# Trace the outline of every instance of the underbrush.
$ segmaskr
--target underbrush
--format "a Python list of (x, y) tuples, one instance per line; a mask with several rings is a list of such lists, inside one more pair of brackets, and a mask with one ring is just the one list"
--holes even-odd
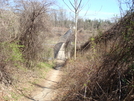
[[(19, 49), (19, 48), (23, 46), (19, 45), (17, 45), (17, 42), (11, 43), (6, 42), (2, 42), (1, 44), (0, 42), (0, 52), (1, 50), (0, 55), (0, 66), (1, 64), (0, 72), (1, 76), (0, 74), (0, 81), (1, 83), (6, 85), (7, 86), (13, 83), (12, 82), (13, 80), (11, 74), (12, 76), (11, 72), (12, 74), (11, 70), (12, 72), (12, 67), (15, 67), (20, 68), (21, 63), (24, 61), (23, 56), (22, 58), (22, 54)], [(9, 66), (10, 64), (10, 68)]]
[[(50, 21), (48, 17), (47, 10), (50, 6), (51, 2), (47, 1), (49, 2), (44, 1), (43, 3), (37, 0), (33, 1), (15, 2), (14, 1), (11, 3), (15, 3), (13, 9), (11, 5), (1, 4), (0, 15), (0, 101), (5, 100), (15, 101), (18, 100), (18, 95), (20, 91), (18, 91), (17, 89), (18, 93), (16, 93), (16, 90), (20, 85), (24, 86), (25, 83), (29, 80), (31, 81), (36, 78), (44, 78), (46, 73), (52, 66), (48, 64), (50, 63), (42, 63), (43, 59), (42, 59), (47, 53), (50, 54), (50, 52), (46, 50), (49, 48), (43, 45), (45, 44), (47, 39), (48, 33), (50, 33)], [(18, 85), (18, 87), (15, 86)], [(25, 9), (22, 8), (27, 8)]]
[[(3, 84), (0, 84), (1, 88), (0, 86), (1, 93), (0, 91), (0, 101), (26, 101), (24, 100), (29, 99), (31, 98), (32, 100), (31, 93), (36, 90), (37, 86), (35, 85), (41, 85), (42, 81), (45, 80), (46, 75), (49, 70), (53, 67), (53, 63), (50, 63), (40, 62), (32, 69), (28, 69), (22, 65), (18, 68), (14, 67), (10, 68), (10, 76), (12, 79), (12, 84), (7, 86)], [(5, 67), (7, 68), (10, 66), (6, 67), (8, 66)]]
[[(7, 86), (12, 85), (13, 80), (12, 76), (14, 76), (14, 74), (12, 74), (12, 72), (15, 68), (17, 70), (18, 68), (22, 70), (24, 70), (29, 69), (34, 70), (37, 65), (37, 64), (40, 60), (41, 63), (43, 61), (43, 57), (46, 56), (47, 52), (49, 55), (50, 53), (47, 49), (49, 48), (44, 45), (45, 43), (46, 45), (46, 40), (49, 39), (45, 37), (49, 36), (46, 34), (50, 33), (50, 24), (47, 12), (46, 12), (49, 7), (51, 4), (51, 2), (48, 2), (44, 1), (44, 3), (36, 1), (27, 1), (29, 2), (24, 1), (23, 3), (19, 2), (12, 2), (14, 3), (14, 7), (12, 9), (11, 5), (5, 5), (1, 4), (0, 15), (0, 84), (6, 85)], [(15, 6), (16, 8), (16, 9), (14, 8)], [(16, 12), (20, 11), (19, 12), (19, 13)], [(22, 9), (25, 8), (27, 9)]]
[(73, 61), (71, 59), (63, 70), (65, 73), (58, 87), (62, 89), (63, 93), (57, 97), (56, 101), (133, 101), (134, 99), (134, 47), (134, 43), (133, 45), (134, 39), (134, 25), (133, 21), (134, 15), (133, 13), (132, 15), (126, 16), (119, 22), (109, 30), (103, 33), (102, 35), (92, 38), (86, 43), (82, 47), (79, 52), (81, 52), (78, 54), (83, 54), (78, 57), (76, 61)]

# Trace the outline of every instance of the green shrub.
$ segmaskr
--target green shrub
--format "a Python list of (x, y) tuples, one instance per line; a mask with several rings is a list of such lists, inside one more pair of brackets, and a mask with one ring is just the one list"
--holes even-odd
[(0, 55), (1, 53), (3, 55), (3, 59), (2, 60), (7, 63), (12, 63), (16, 66), (17, 66), (19, 62), (24, 62), (23, 55), (22, 57), (22, 52), (20, 50), (21, 47), (24, 47), (22, 45), (18, 45), (17, 42), (10, 43), (6, 42), (4, 42), (0, 44), (1, 51)]

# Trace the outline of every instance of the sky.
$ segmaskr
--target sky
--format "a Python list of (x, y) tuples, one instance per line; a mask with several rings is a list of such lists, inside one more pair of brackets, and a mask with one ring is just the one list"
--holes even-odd
[[(79, 14), (80, 19), (81, 18), (90, 19), (110, 19), (116, 16), (120, 16), (120, 12), (118, 0), (82, 0), (82, 5), (83, 7)], [(56, 3), (57, 8), (59, 7), (63, 9), (65, 9), (69, 12), (71, 12), (71, 10), (67, 7), (63, 1), (63, 0), (57, 0)], [(67, 4), (72, 8), (72, 7), (68, 1), (70, 1), (68, 0), (64, 0), (66, 3)], [(123, 9), (127, 9), (124, 5), (123, 8)], [(75, 0), (70, 0), (72, 2)], [(77, 0), (79, 1), (81, 0)]]

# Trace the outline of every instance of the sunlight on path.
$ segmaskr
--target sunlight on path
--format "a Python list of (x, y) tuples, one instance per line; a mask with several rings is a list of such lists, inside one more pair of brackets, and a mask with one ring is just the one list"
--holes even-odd
[(61, 71), (57, 70), (53, 70), (49, 72), (51, 73), (48, 74), (48, 78), (46, 78), (46, 81), (44, 85), (44, 89), (42, 90), (43, 91), (33, 96), (33, 100), (30, 101), (53, 101), (57, 94), (56, 91), (57, 93), (57, 88), (56, 90), (55, 85), (59, 82), (61, 74)]

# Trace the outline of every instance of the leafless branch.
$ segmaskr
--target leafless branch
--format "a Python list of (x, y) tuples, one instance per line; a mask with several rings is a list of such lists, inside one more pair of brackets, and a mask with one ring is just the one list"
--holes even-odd
[(80, 0), (79, 5), (78, 3), (77, 12), (79, 8), (80, 8), (82, 0)]
[(75, 9), (76, 9), (70, 0), (69, 1), (70, 3), (74, 10)]
[(74, 12), (64, 0), (63, 1), (68, 8), (73, 12)]

